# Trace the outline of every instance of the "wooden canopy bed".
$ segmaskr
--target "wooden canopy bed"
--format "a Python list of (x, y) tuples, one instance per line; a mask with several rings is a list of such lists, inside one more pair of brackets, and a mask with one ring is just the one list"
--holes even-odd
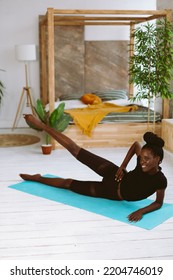
[[(62, 37), (56, 41), (55, 36), (55, 27), (74, 26), (78, 27), (91, 26), (129, 26), (130, 34), (130, 43), (133, 44), (133, 39), (131, 35), (136, 24), (149, 21), (151, 20), (165, 17), (170, 21), (172, 14), (171, 10), (151, 11), (153, 10), (59, 10), (51, 8), (48, 8), (46, 14), (39, 17), (40, 49), (40, 70), (41, 92), (41, 98), (45, 106), (48, 102), (50, 112), (54, 110), (56, 97), (56, 84), (57, 76), (55, 66), (55, 46), (59, 40), (63, 38), (64, 30), (62, 33)], [(93, 131), (91, 138), (83, 134), (77, 126), (73, 124), (68, 126), (64, 133), (70, 137), (80, 145), (84, 147), (104, 147), (129, 146), (133, 141), (137, 140), (141, 141), (143, 133), (147, 130), (152, 128), (145, 122), (120, 122), (108, 123), (104, 122), (97, 125)], [(162, 118), (169, 118), (169, 100), (163, 100)], [(126, 85), (126, 89), (128, 93), (128, 97), (133, 97), (133, 85)], [(155, 132), (160, 135), (161, 133), (161, 123), (160, 121), (155, 124)], [(128, 74), (127, 71), (124, 75), (127, 81)], [(129, 55), (134, 54), (132, 49)], [(118, 76), (118, 82), (121, 80)], [(86, 91), (84, 89), (83, 95)], [(78, 66), (80, 68), (79, 63)], [(81, 94), (79, 96), (80, 99)]]

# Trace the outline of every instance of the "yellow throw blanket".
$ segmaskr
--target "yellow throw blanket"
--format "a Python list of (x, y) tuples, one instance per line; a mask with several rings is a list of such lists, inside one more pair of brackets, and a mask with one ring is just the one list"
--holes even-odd
[(64, 111), (69, 114), (73, 119), (76, 125), (81, 129), (83, 133), (91, 137), (92, 131), (99, 122), (108, 114), (112, 112), (125, 112), (134, 111), (138, 109), (138, 106), (134, 105), (128, 106), (121, 106), (113, 104), (106, 102), (108, 103), (101, 103), (94, 105), (90, 105), (89, 104), (87, 108), (69, 109)]

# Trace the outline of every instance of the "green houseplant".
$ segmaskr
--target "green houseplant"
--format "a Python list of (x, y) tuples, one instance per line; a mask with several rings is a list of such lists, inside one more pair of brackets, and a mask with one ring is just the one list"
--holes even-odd
[[(173, 50), (172, 46), (173, 42), (173, 27), (172, 23), (167, 21), (166, 19), (162, 19), (152, 23), (148, 23), (143, 25), (138, 26), (134, 31), (132, 35), (134, 41), (134, 45), (129, 46), (134, 50), (134, 54), (131, 57), (129, 63), (129, 71), (130, 83), (132, 83), (136, 86), (137, 90), (136, 96), (132, 99), (134, 100), (148, 99), (148, 124), (150, 121), (150, 111), (151, 99), (154, 103), (154, 113), (155, 111), (155, 99), (159, 97), (169, 99), (173, 97), (170, 87), (170, 82), (173, 77)], [(155, 112), (154, 114), (154, 125), (155, 123)]]
[[(41, 121), (46, 124), (58, 131), (63, 132), (67, 127), (68, 126), (71, 119), (69, 115), (64, 113), (65, 104), (64, 102), (60, 103), (58, 107), (50, 114), (46, 111), (44, 106), (43, 105), (41, 100), (39, 98), (36, 103), (36, 106), (34, 107), (36, 114)], [(51, 139), (50, 135), (45, 132), (45, 144), (42, 145), (42, 149), (43, 153), (48, 154), (50, 154), (52, 149), (51, 140)], [(38, 129), (29, 123), (28, 124), (32, 129), (40, 130)], [(43, 150), (48, 150), (47, 152)]]

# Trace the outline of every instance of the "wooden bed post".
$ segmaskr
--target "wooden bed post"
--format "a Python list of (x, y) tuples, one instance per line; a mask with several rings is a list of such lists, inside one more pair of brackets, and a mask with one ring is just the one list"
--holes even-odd
[(42, 81), (40, 86), (41, 94), (41, 99), (44, 105), (46, 105), (48, 101), (48, 93), (47, 95), (48, 85), (47, 68), (47, 59), (44, 59), (47, 57), (46, 52), (47, 48), (46, 47), (46, 40), (47, 42), (46, 35), (46, 24), (45, 22), (41, 22), (41, 19), (39, 24), (40, 34), (40, 80)]
[[(129, 61), (130, 59), (134, 54), (134, 39), (132, 35), (135, 27), (135, 24), (134, 23), (130, 23), (130, 46), (129, 57)], [(130, 75), (129, 77), (129, 97), (132, 98), (134, 94), (134, 86), (131, 82), (130, 84)]]
[[(50, 113), (54, 110), (55, 106), (55, 75), (54, 54), (54, 9), (52, 8), (48, 8), (47, 11), (47, 19), (48, 31), (47, 29), (48, 35), (48, 87), (49, 105), (49, 111)], [(56, 144), (54, 140), (52, 138), (52, 144), (54, 150), (55, 148)]]
[(55, 75), (54, 56), (54, 9), (52, 8), (48, 8), (47, 13), (48, 37), (48, 87), (49, 105), (49, 109), (50, 113), (54, 110), (55, 94)]

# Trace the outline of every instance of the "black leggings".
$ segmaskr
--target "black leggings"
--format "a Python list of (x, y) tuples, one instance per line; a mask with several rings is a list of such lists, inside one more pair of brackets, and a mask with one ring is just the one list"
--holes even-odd
[(105, 198), (115, 200), (119, 200), (117, 193), (118, 184), (115, 180), (115, 175), (119, 167), (113, 163), (90, 152), (82, 148), (81, 149), (77, 157), (77, 160), (84, 164), (94, 171), (103, 178), (102, 181), (85, 181), (73, 180), (70, 186), (70, 190), (77, 193), (89, 196)]

